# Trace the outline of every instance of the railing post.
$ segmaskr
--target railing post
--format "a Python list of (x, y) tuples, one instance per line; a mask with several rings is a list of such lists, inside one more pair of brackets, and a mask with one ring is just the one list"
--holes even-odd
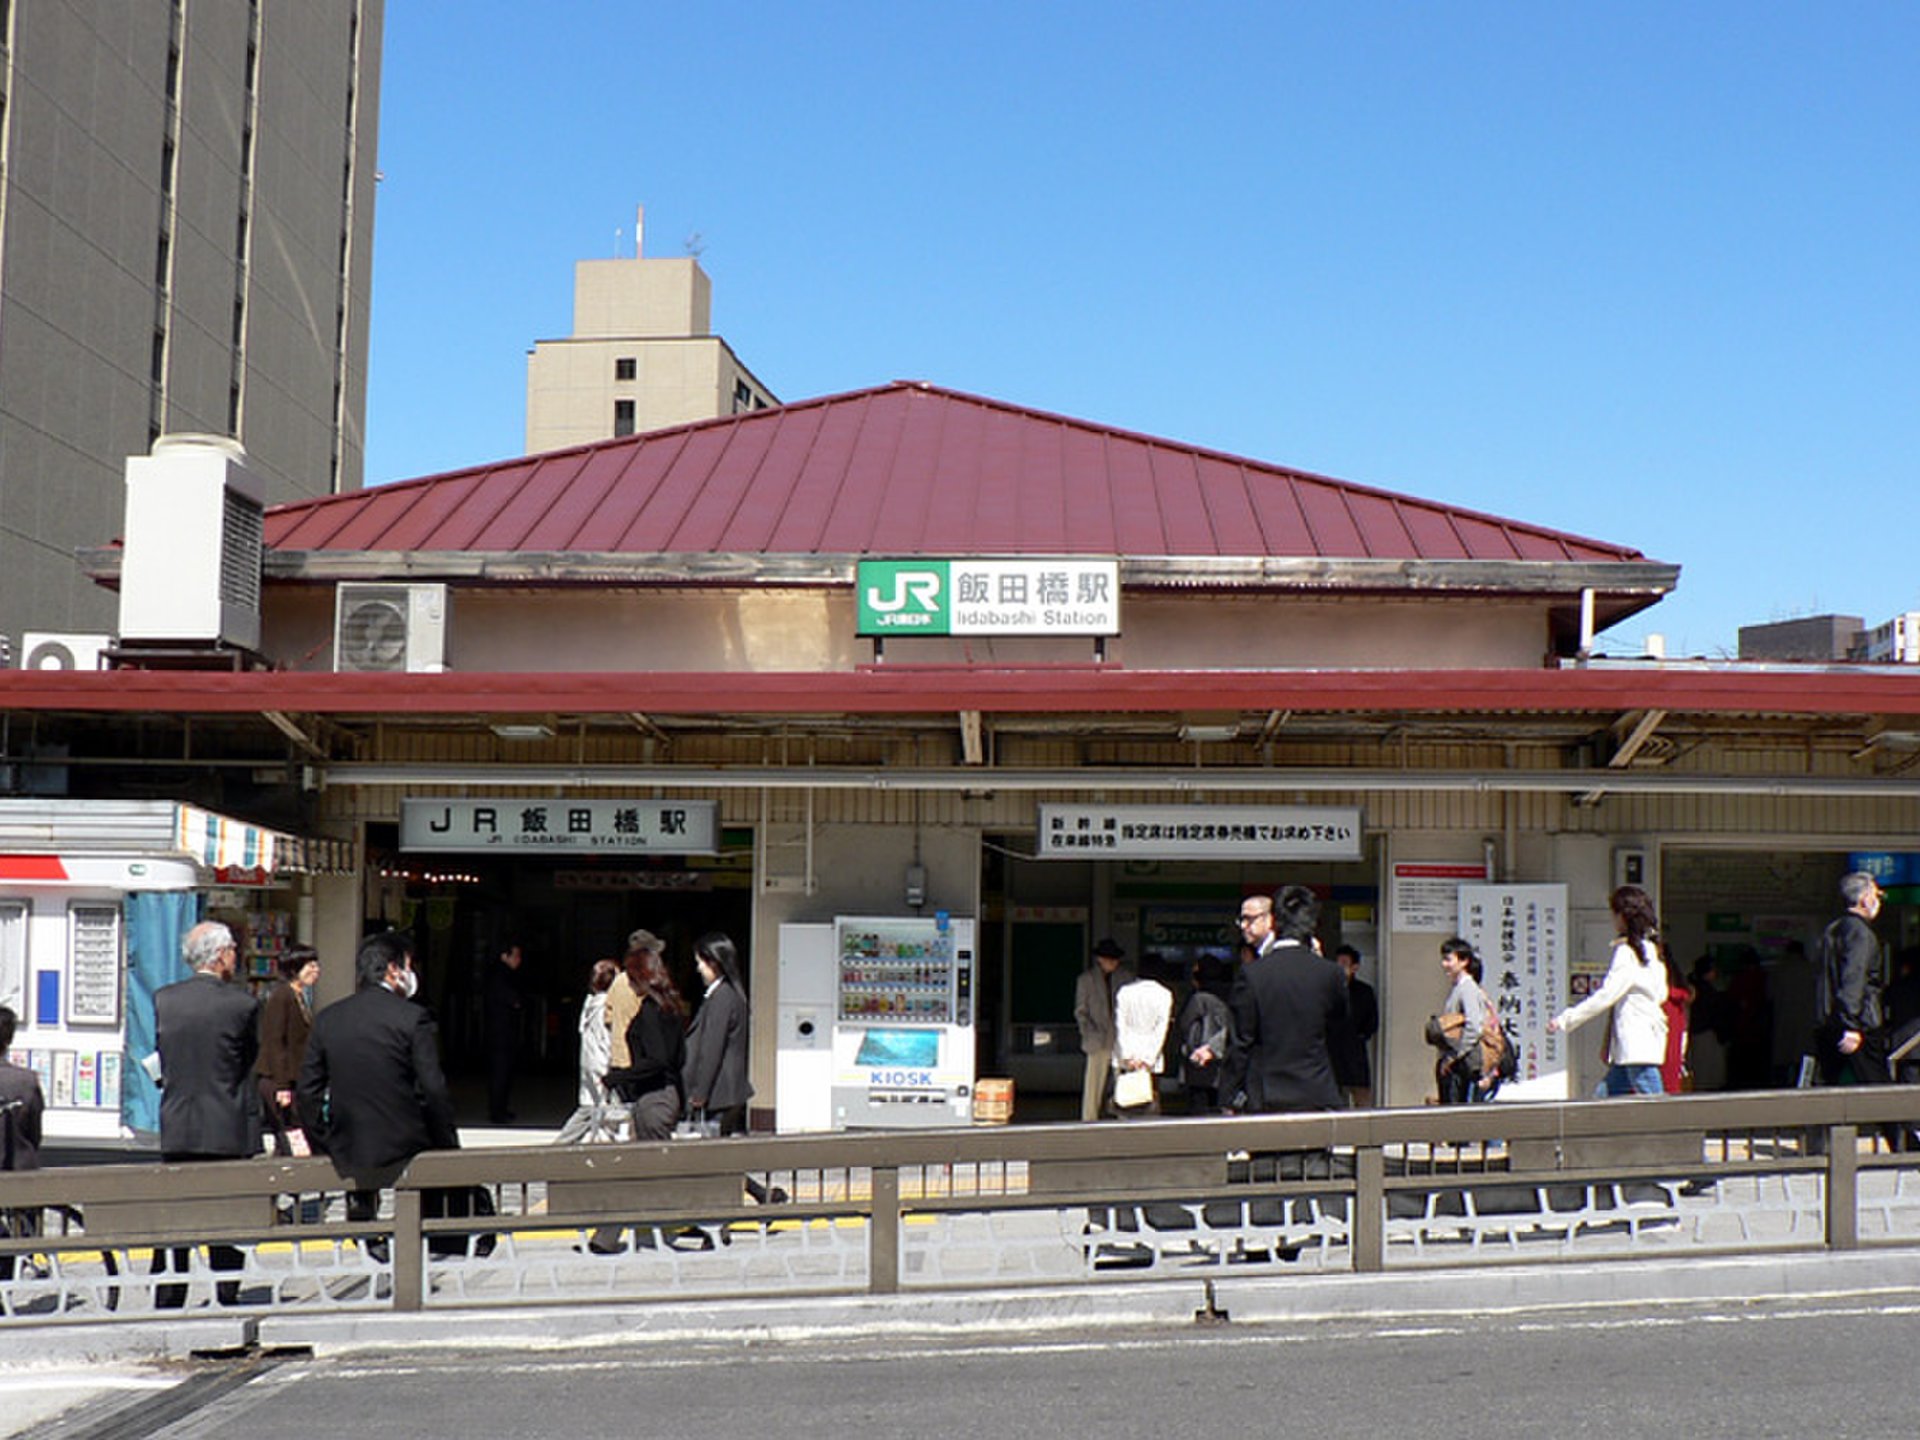
[(1352, 1267), (1358, 1273), (1379, 1273), (1384, 1267), (1384, 1151), (1379, 1145), (1367, 1145), (1356, 1149), (1356, 1180), (1350, 1230)]
[(1858, 1247), (1857, 1181), (1858, 1165), (1858, 1129), (1850, 1125), (1834, 1125), (1827, 1130), (1826, 1208), (1826, 1241), (1828, 1249), (1851, 1250)]
[(425, 1284), (424, 1245), (422, 1230), (422, 1190), (400, 1187), (394, 1191), (394, 1227), (391, 1239), (391, 1258), (393, 1269), (393, 1309), (403, 1312), (416, 1312), (422, 1309)]
[(901, 1231), (899, 1170), (895, 1167), (875, 1165), (871, 1173), (871, 1202), (869, 1232), (869, 1291), (875, 1294), (898, 1293)]

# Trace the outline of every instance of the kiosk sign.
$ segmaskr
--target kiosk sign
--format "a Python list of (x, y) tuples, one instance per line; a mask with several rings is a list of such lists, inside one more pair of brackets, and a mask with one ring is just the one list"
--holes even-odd
[(865, 636), (989, 634), (1010, 635), (1113, 635), (1119, 633), (1117, 559), (997, 559), (993, 560), (901, 560), (863, 561), (857, 566), (858, 634)]

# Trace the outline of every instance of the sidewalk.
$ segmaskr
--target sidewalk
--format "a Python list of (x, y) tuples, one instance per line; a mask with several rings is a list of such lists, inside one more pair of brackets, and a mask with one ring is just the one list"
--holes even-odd
[[(8, 1329), (0, 1381), (39, 1371), (93, 1372), (102, 1386), (140, 1370), (213, 1352), (239, 1352), (252, 1348), (309, 1350), (319, 1356), (420, 1347), (551, 1349), (631, 1343), (636, 1337), (775, 1339), (834, 1335), (995, 1333), (1188, 1327), (1209, 1304), (1208, 1289), (1200, 1279), (872, 1296), (787, 1297), (427, 1311), (233, 1317)], [(1920, 1248), (1843, 1252), (1812, 1252), (1716, 1259), (1508, 1265), (1399, 1271), (1375, 1275), (1326, 1274), (1212, 1279), (1212, 1308), (1236, 1325), (1453, 1317), (1595, 1307), (1650, 1308), (1688, 1303), (1920, 1295)]]

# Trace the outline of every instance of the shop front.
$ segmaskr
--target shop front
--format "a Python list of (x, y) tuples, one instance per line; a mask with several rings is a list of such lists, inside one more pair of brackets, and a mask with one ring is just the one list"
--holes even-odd
[(623, 958), (631, 933), (645, 929), (663, 941), (669, 968), (684, 995), (700, 993), (692, 959), (695, 940), (713, 930), (733, 938), (745, 964), (752, 958), (752, 833), (743, 827), (720, 828), (714, 801), (574, 798), (418, 796), (402, 800), (397, 823), (368, 825), (367, 924), (405, 929), (414, 939), (424, 995), (439, 1016), (450, 1076), (458, 1083), (484, 1071), (489, 1043), (488, 974), (502, 952), (517, 947), (523, 958), (511, 981), (519, 1005), (511, 1023), (518, 1064), (544, 1097), (529, 1113), (572, 1109), (579, 1011), (595, 961)]
[(158, 1091), (144, 1063), (154, 1052), (153, 992), (186, 976), (180, 942), (190, 926), (205, 918), (228, 922), (241, 946), (241, 980), (258, 988), (271, 984), (287, 944), (311, 939), (311, 906), (302, 902), (313, 875), (352, 872), (352, 855), (338, 843), (289, 837), (172, 801), (0, 800), (0, 999), (21, 1021), (14, 1042), (15, 1058), (38, 1073), (47, 1103), (45, 1133), (56, 1141), (123, 1141), (158, 1132)]

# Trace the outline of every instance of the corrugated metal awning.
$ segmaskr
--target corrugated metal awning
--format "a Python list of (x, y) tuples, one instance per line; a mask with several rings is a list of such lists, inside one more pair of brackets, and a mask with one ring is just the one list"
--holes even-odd
[(1036, 715), (1086, 713), (1140, 714), (1233, 709), (1335, 714), (1370, 712), (1584, 714), (1658, 708), (1675, 714), (1818, 716), (1920, 716), (1920, 666), (1757, 667), (1737, 665), (1601, 665), (1560, 669), (1130, 670), (1091, 664), (1049, 667), (919, 667), (876, 665), (850, 671), (725, 673), (370, 673), (179, 671), (0, 671), (0, 708), (24, 712), (215, 714), (446, 717), (565, 714), (918, 716), (960, 711)]
[(143, 855), (184, 857), (209, 870), (246, 870), (273, 874), (353, 874), (354, 858), (351, 843), (339, 839), (293, 836), (184, 804), (161, 800), (0, 799), (0, 855)]

